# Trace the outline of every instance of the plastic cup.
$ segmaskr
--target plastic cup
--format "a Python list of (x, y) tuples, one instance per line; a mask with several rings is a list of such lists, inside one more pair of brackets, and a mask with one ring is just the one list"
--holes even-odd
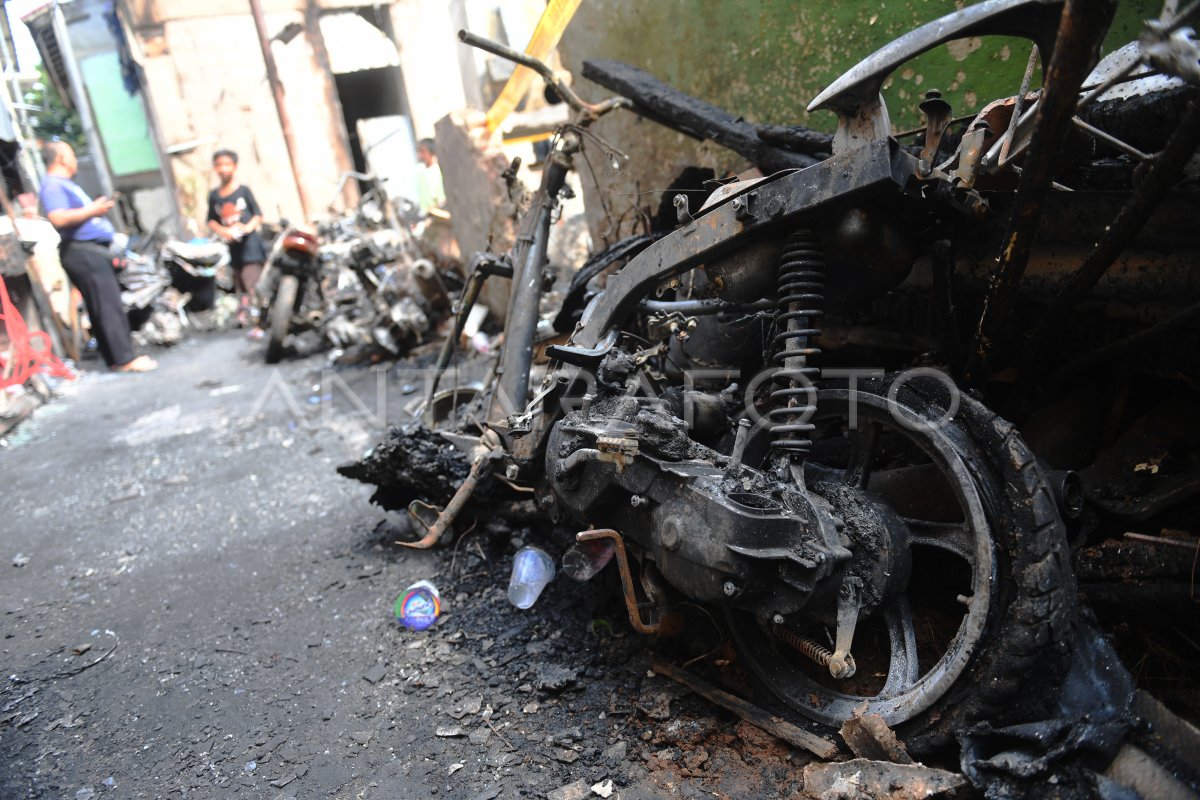
[(563, 555), (562, 562), (563, 572), (573, 579), (581, 582), (588, 581), (600, 572), (611, 560), (615, 552), (615, 546), (611, 539), (600, 539), (576, 543)]
[(527, 546), (520, 549), (515, 556), (507, 594), (509, 601), (518, 608), (523, 610), (532, 607), (545, 587), (555, 575), (555, 561), (544, 551), (536, 547)]

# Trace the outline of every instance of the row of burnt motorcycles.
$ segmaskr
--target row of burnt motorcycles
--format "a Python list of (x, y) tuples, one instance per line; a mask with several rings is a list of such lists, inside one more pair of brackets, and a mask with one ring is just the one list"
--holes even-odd
[(344, 179), (357, 178), (367, 187), (355, 209), (326, 218), (313, 230), (286, 224), (273, 243), (258, 288), (267, 343), (265, 353), (266, 363), (278, 363), (295, 337), (313, 333), (320, 343), (342, 351), (365, 346), (393, 358), (423, 340), (432, 322), (450, 307), (446, 281), (452, 277), (421, 255), (412, 214), (398, 215), (375, 177), (348, 172)]
[[(422, 257), (417, 241), (419, 227), (412, 213), (397, 214), (374, 177), (349, 172), (343, 179), (360, 178), (366, 187), (357, 206), (343, 214), (332, 214), (313, 228), (292, 225), (285, 220), (265, 231), (270, 245), (257, 291), (259, 317), (266, 336), (266, 363), (278, 363), (295, 346), (297, 337), (310, 337), (311, 344), (345, 350), (365, 346), (395, 358), (423, 340), (433, 321), (450, 308), (447, 282), (454, 288), (453, 275), (440, 271), (431, 260)], [(139, 242), (117, 242), (113, 251), (124, 304), (136, 337), (144, 344), (170, 346), (180, 342), (188, 330), (220, 327), (216, 312), (221, 294), (235, 292), (228, 245), (215, 241), (181, 242), (166, 235), (162, 223)]]

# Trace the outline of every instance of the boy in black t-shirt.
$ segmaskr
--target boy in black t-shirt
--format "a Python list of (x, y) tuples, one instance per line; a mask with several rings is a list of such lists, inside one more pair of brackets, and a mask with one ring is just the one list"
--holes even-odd
[[(213, 167), (221, 185), (211, 192), (208, 199), (208, 227), (229, 244), (235, 279), (235, 287), (240, 294), (238, 325), (245, 326), (250, 315), (257, 313), (258, 305), (254, 299), (255, 288), (261, 274), (266, 255), (264, 243), (258, 231), (262, 223), (261, 211), (250, 189), (237, 183), (235, 178), (238, 162), (238, 155), (233, 150), (221, 149), (213, 154)], [(261, 335), (261, 330), (256, 324), (251, 333)]]

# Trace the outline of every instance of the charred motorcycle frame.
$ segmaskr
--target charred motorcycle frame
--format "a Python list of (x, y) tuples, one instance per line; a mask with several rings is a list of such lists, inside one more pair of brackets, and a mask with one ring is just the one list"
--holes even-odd
[[(657, 604), (660, 623), (674, 593), (722, 610), (746, 666), (784, 702), (810, 719), (838, 725), (864, 703), (921, 748), (943, 744), (953, 729), (985, 715), (1018, 716), (1041, 699), (1027, 683), (1061, 668), (1077, 606), (1064, 520), (1081, 512), (1078, 477), (1044, 468), (1014, 428), (966, 389), (983, 385), (996, 357), (997, 329), (1010, 307), (1060, 151), (1073, 130), (1100, 139), (1074, 116), (1147, 62), (1143, 56), (1083, 88), (1113, 8), (1046, 0), (989, 0), (919, 28), (855, 66), (812, 102), (840, 116), (830, 157), (812, 166), (722, 186), (694, 215), (680, 194), (680, 226), (667, 236), (625, 247), (602, 288), (593, 292), (566, 342), (544, 347), (548, 364), (536, 389), (529, 391), (549, 227), (573, 155), (590, 139), (589, 124), (626, 101), (587, 105), (538, 61), (463, 32), (461, 40), (540, 71), (577, 113), (561, 131), (512, 254), (477, 257), (440, 370), (484, 279), (510, 276), (513, 287), (496, 381), (476, 409), (485, 426), (443, 432), (471, 459), (471, 470), (417, 546), (432, 546), (479, 490), (524, 487), (547, 516), (615, 530), (640, 563), (641, 588)], [(955, 238), (994, 243), (1001, 253), (971, 350), (902, 371), (870, 370), (823, 356), (819, 343), (824, 314), (878, 297), (906, 279), (916, 261), (932, 264), (936, 290), (951, 296)], [(900, 64), (951, 39), (990, 34), (1019, 35), (1033, 41), (1047, 72), (1042, 91), (1022, 90), (971, 119), (956, 140), (949, 136), (950, 108), (933, 93), (926, 99), (924, 142), (908, 148), (893, 138), (879, 87)], [(656, 630), (633, 586), (625, 582), (631, 621), (638, 630)], [(1155, 190), (1156, 171), (1177, 171), (1169, 144), (1134, 194)], [(1198, 139), (1185, 120), (1178, 149), (1190, 156)], [(1166, 17), (1157, 23), (1168, 39), (1184, 22)]]

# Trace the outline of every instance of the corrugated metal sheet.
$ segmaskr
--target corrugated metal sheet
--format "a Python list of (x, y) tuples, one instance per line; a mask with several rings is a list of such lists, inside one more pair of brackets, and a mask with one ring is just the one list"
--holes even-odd
[(343, 74), (373, 69), (398, 66), (400, 62), (398, 52), (394, 44), (384, 32), (356, 13), (349, 11), (323, 15), (320, 19), (321, 34), (329, 57), (331, 70), (335, 74)]
[(51, 80), (64, 106), (68, 109), (73, 109), (73, 98), (68, 88), (70, 83), (63, 55), (53, 27), (53, 5), (48, 3), (22, 16), (22, 21), (27, 25)]

